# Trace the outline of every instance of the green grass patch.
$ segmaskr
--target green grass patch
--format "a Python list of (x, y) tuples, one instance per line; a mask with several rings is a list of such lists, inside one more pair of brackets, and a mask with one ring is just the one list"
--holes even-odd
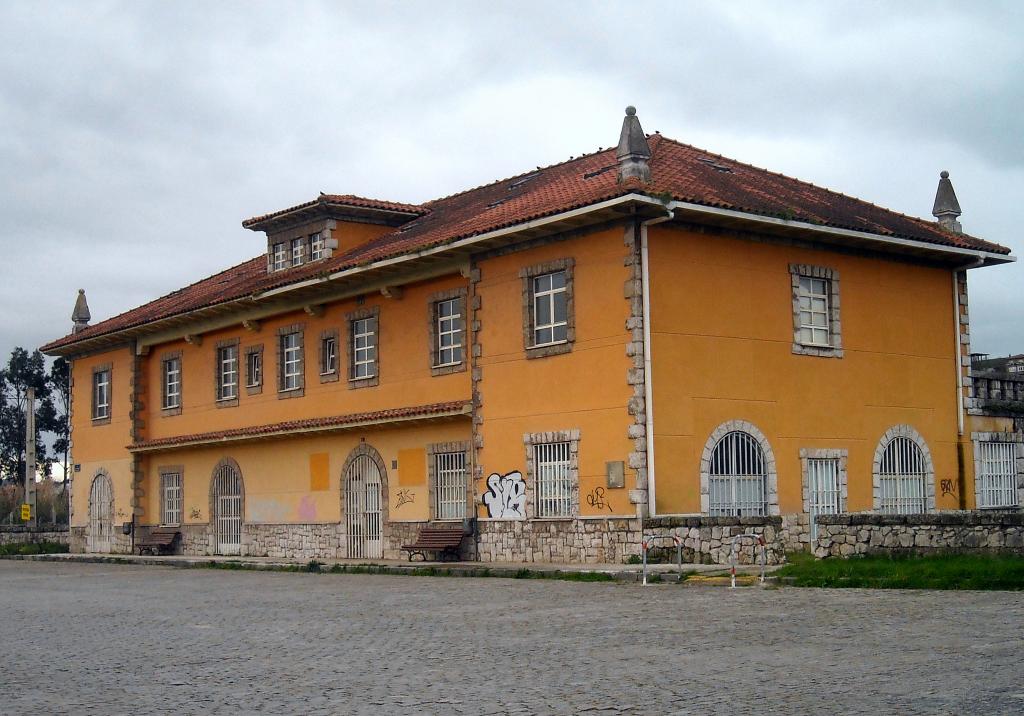
[(774, 574), (785, 584), (800, 587), (903, 589), (968, 590), (1024, 590), (1024, 556), (967, 555), (889, 556), (871, 556), (818, 560), (807, 554), (789, 554), (790, 562)]
[(0, 545), (0, 556), (13, 555), (28, 555), (45, 554), (66, 553), (70, 551), (68, 545), (45, 541), (43, 542), (19, 543), (13, 543), (4, 545)]

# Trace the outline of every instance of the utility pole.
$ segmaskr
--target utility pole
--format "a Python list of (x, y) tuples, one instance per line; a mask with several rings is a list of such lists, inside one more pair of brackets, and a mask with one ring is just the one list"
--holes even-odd
[(38, 524), (36, 504), (36, 436), (34, 406), (35, 392), (34, 387), (27, 387), (26, 392), (26, 438), (25, 461), (25, 503), (30, 509), (29, 526), (34, 529)]

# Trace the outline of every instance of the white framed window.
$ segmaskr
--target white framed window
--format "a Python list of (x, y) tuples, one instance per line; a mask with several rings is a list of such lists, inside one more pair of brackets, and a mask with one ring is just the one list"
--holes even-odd
[(535, 491), (536, 516), (540, 518), (563, 517), (573, 517), (573, 481), (571, 471), (571, 453), (569, 440), (549, 443), (538, 443), (533, 445), (533, 465), (536, 484)]
[(281, 391), (287, 391), (299, 389), (302, 385), (302, 354), (301, 335), (297, 332), (281, 335)]
[(1013, 363), (1008, 365), (1007, 372), (1024, 372), (1024, 363)]
[(923, 452), (918, 444), (907, 436), (896, 436), (889, 441), (882, 454), (878, 470), (880, 498), (879, 509), (882, 513), (893, 514), (910, 514), (927, 512), (926, 490), (927, 471)]
[(217, 368), (218, 372), (217, 391), (217, 399), (221, 401), (237, 399), (238, 395), (238, 344), (220, 346), (217, 350)]
[(254, 350), (247, 353), (246, 358), (246, 386), (249, 388), (254, 388), (262, 385), (262, 350)]
[(304, 261), (304, 238), (296, 238), (291, 241), (291, 266), (300, 266)]
[(273, 272), (285, 269), (288, 265), (288, 258), (287, 247), (284, 242), (274, 243), (272, 249), (272, 260), (271, 264)]
[(377, 351), (376, 346), (376, 319), (372, 317), (351, 320), (352, 354), (351, 379), (359, 380), (376, 376)]
[(789, 270), (791, 276), (793, 321), (794, 329), (792, 352), (801, 355), (811, 355), (841, 358), (843, 354), (842, 348), (839, 306), (839, 274), (837, 270), (824, 267), (790, 263)]
[(801, 342), (810, 345), (831, 347), (829, 321), (829, 288), (827, 279), (801, 276), (799, 280), (800, 327), (801, 335)]
[(979, 509), (1016, 508), (1021, 504), (1018, 489), (1018, 461), (1019, 443), (994, 441), (975, 442), (976, 452), (976, 502)]
[(162, 363), (163, 369), (163, 409), (167, 410), (179, 408), (181, 404), (181, 357), (166, 358)]
[(321, 375), (329, 375), (337, 372), (337, 340), (336, 336), (326, 336), (321, 341)]
[(759, 516), (768, 514), (768, 467), (765, 454), (757, 438), (746, 431), (734, 430), (722, 436), (715, 444), (711, 452), (708, 476), (709, 514), (713, 516)]
[(568, 323), (566, 281), (566, 272), (562, 270), (533, 277), (533, 346), (538, 347), (565, 342), (568, 337)]
[(444, 367), (460, 364), (463, 359), (463, 341), (462, 300), (458, 298), (436, 301), (437, 341), (437, 354), (435, 360), (435, 367)]
[(96, 370), (93, 374), (92, 409), (92, 416), (93, 420), (109, 419), (110, 415), (110, 393), (111, 371), (109, 368)]
[(322, 233), (318, 232), (309, 236), (310, 250), (310, 260), (313, 261), (321, 259), (324, 257), (325, 242)]
[(448, 519), (463, 519), (466, 513), (467, 478), (466, 467), (466, 454), (464, 450), (455, 452), (439, 452), (433, 454), (435, 483), (434, 489), (435, 501), (435, 519), (443, 520)]
[(182, 509), (182, 477), (180, 472), (161, 472), (161, 525), (177, 525), (181, 523)]

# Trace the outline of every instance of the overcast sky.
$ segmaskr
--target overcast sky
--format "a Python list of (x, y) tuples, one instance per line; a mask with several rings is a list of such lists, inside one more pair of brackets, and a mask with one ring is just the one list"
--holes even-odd
[[(417, 203), (616, 143), (624, 105), (634, 104), (645, 129), (853, 195), (899, 211), (929, 218), (939, 171), (948, 168), (961, 204), (964, 231), (1024, 252), (1020, 231), (1024, 200), (1024, 3), (540, 2), (479, 3), (207, 2), (4, 2), (0, 6), (0, 243), (2, 250), (0, 356), (16, 345), (34, 347), (67, 333), (77, 287), (84, 287), (96, 322), (263, 252), (264, 238), (240, 227), (242, 219), (309, 200), (321, 190)], [(1024, 267), (1018, 264), (971, 272), (972, 349), (995, 353), (1024, 352)]]

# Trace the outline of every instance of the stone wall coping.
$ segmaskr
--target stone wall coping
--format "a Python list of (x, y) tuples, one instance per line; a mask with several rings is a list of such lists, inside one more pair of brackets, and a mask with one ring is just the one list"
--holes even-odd
[(859, 514), (821, 515), (816, 518), (818, 525), (864, 526), (986, 526), (1024, 526), (1024, 512), (985, 511), (955, 511), (937, 513), (904, 515), (874, 514), (867, 513)]
[(669, 516), (644, 519), (643, 525), (644, 529), (656, 529), (661, 528), (684, 527), (690, 528), (695, 527), (758, 526), (782, 527), (782, 516), (697, 516), (675, 517)]
[(25, 525), (0, 525), (0, 533), (33, 533), (37, 534), (44, 533), (65, 533), (69, 531), (68, 525), (41, 525), (35, 528)]

